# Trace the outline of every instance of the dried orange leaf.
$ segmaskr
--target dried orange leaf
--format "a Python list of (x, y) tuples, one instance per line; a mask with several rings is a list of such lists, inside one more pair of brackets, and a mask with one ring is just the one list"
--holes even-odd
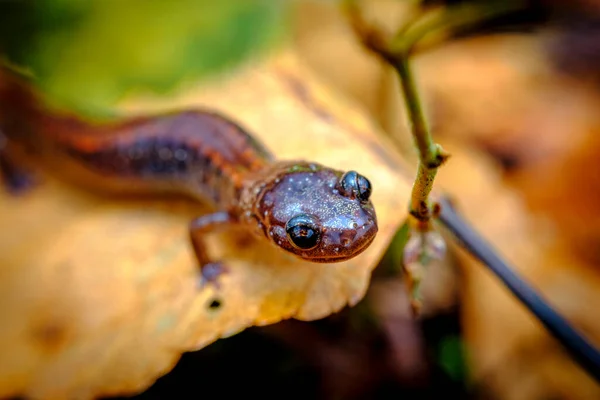
[(370, 178), (374, 186), (373, 199), (378, 214), (379, 234), (369, 249), (356, 258), (343, 263), (329, 265), (305, 263), (265, 244), (250, 240), (243, 230), (224, 231), (210, 238), (210, 248), (215, 256), (227, 259), (232, 271), (223, 278), (221, 290), (197, 290), (196, 265), (188, 240), (187, 225), (190, 218), (203, 212), (202, 205), (171, 199), (118, 199), (88, 193), (46, 176), (43, 184), (21, 198), (0, 195), (0, 285), (0, 397), (20, 395), (35, 398), (84, 398), (141, 391), (173, 367), (182, 352), (199, 349), (222, 337), (230, 336), (250, 326), (269, 324), (287, 318), (310, 320), (324, 317), (363, 298), (373, 269), (405, 215), (410, 182), (400, 174), (404, 165), (361, 111), (330, 92), (306, 70), (302, 69), (292, 54), (284, 54), (213, 83), (188, 90), (178, 98), (159, 101), (137, 99), (123, 105), (125, 112), (150, 112), (158, 109), (203, 106), (223, 111), (243, 124), (281, 158), (307, 158), (339, 169), (355, 169)]
[[(452, 152), (454, 161), (440, 170), (439, 185), (452, 194), (464, 216), (531, 285), (593, 343), (600, 343), (600, 320), (597, 316), (597, 306), (600, 302), (600, 274), (595, 266), (587, 264), (576, 258), (561, 241), (560, 232), (553, 230), (548, 222), (534, 216), (524, 206), (523, 199), (503, 183), (500, 171), (490, 158), (459, 142), (446, 141), (443, 146)], [(502, 399), (546, 398), (562, 393), (569, 393), (569, 398), (578, 399), (600, 398), (600, 388), (593, 378), (583, 371), (549, 333), (491, 272), (462, 250), (458, 252), (464, 283), (461, 287), (463, 325), (472, 378)]]

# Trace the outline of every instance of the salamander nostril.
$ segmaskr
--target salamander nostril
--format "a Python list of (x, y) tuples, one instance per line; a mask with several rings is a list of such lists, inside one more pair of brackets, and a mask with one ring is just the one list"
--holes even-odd
[(339, 243), (344, 247), (349, 247), (353, 244), (355, 239), (357, 236), (357, 232), (354, 230), (347, 230), (345, 231), (340, 233), (339, 239)]

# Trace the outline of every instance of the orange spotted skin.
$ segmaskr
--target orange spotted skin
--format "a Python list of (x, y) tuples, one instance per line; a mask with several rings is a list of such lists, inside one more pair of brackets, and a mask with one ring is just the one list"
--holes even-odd
[(216, 225), (233, 223), (245, 225), (250, 231), (281, 249), (308, 261), (329, 263), (347, 260), (363, 252), (375, 237), (377, 230), (376, 213), (370, 200), (371, 186), (367, 179), (354, 171), (342, 172), (319, 164), (302, 161), (278, 161), (242, 127), (225, 116), (206, 110), (188, 110), (107, 123), (91, 123), (74, 116), (50, 113), (27, 86), (15, 80), (0, 81), (0, 129), (7, 140), (3, 154), (26, 152), (46, 162), (50, 170), (100, 188), (152, 193), (171, 192), (188, 195), (213, 205), (215, 212), (198, 217), (190, 226), (192, 243), (200, 264), (204, 281), (215, 282), (215, 278), (227, 268), (211, 260), (204, 247), (202, 237)]

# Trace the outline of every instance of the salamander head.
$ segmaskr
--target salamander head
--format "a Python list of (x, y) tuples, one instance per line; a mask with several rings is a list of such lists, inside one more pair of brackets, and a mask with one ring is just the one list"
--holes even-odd
[(352, 258), (366, 249), (374, 238), (378, 230), (375, 211), (369, 198), (371, 193), (371, 184), (366, 178), (354, 171), (344, 173), (315, 164), (298, 163), (291, 166), (266, 187), (258, 205), (259, 215), (267, 235), (273, 243), (283, 249), (309, 261), (326, 263), (343, 261)]

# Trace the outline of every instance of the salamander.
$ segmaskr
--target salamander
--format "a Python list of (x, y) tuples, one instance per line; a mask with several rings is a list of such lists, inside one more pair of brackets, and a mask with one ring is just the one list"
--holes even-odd
[(367, 178), (355, 171), (341, 171), (313, 162), (298, 160), (278, 160), (242, 126), (230, 118), (213, 110), (205, 109), (185, 110), (132, 118), (116, 122), (91, 122), (72, 114), (49, 110), (31, 86), (17, 78), (0, 77), (0, 154), (0, 164), (5, 176), (5, 183), (22, 183), (24, 179), (14, 179), (17, 168), (9, 167), (20, 149), (48, 162), (49, 169), (108, 190), (130, 191), (154, 193), (166, 192), (190, 196), (211, 206), (214, 211), (191, 220), (189, 228), (191, 243), (199, 264), (202, 283), (218, 283), (217, 277), (227, 269), (224, 264), (209, 257), (203, 237), (219, 225), (242, 224), (253, 234), (302, 259), (317, 263), (331, 263), (345, 261), (363, 252), (375, 238), (378, 229), (376, 213), (370, 198), (373, 187)]

